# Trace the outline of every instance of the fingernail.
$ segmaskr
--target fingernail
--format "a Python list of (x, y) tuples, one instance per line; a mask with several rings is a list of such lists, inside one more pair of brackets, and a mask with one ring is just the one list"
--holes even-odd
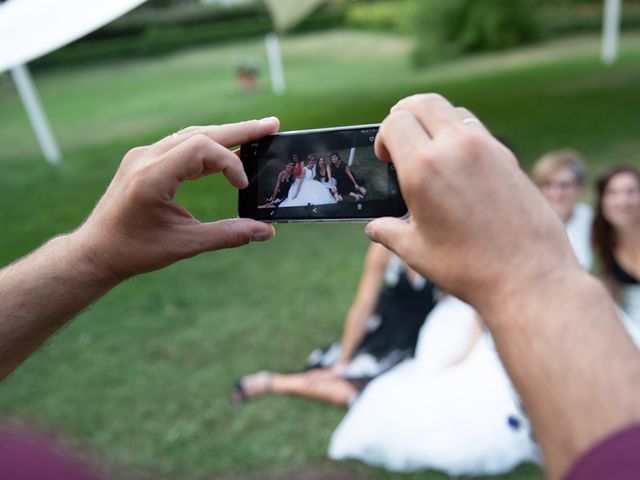
[(365, 228), (365, 234), (371, 241), (376, 242), (374, 230), (373, 227), (372, 229), (368, 223)]
[(272, 238), (275, 234), (275, 231), (272, 226), (270, 229), (263, 229), (256, 231), (253, 232), (250, 237), (252, 242), (260, 242), (268, 240)]
[(261, 124), (268, 124), (277, 121), (277, 118), (274, 116), (269, 116), (271, 117), (266, 117), (259, 120), (258, 122)]

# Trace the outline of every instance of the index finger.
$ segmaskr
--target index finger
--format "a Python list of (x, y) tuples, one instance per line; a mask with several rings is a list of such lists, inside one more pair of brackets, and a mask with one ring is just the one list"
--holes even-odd
[(409, 165), (419, 158), (423, 157), (422, 153), (432, 141), (430, 136), (419, 121), (411, 112), (404, 110), (393, 110), (382, 123), (375, 142), (376, 155), (384, 161), (390, 161), (395, 165), (401, 182), (409, 170)]
[(433, 138), (442, 132), (454, 128), (459, 128), (461, 124), (460, 114), (452, 104), (447, 99), (440, 95), (435, 93), (427, 93), (410, 96), (399, 101), (391, 110), (392, 112), (400, 110), (406, 110), (412, 113), (429, 133)]
[(247, 143), (277, 132), (280, 126), (278, 118), (274, 117), (268, 117), (260, 120), (252, 120), (234, 123), (220, 125), (198, 126), (188, 127), (168, 137), (166, 137), (152, 146), (160, 154), (165, 153), (181, 143), (188, 140), (193, 136), (201, 134), (206, 136), (217, 143), (227, 148)]
[(236, 155), (220, 144), (201, 134), (196, 134), (156, 159), (143, 170), (145, 189), (155, 195), (159, 194), (166, 199), (173, 198), (177, 188), (183, 181), (193, 179), (221, 171), (235, 188), (244, 188), (249, 184), (241, 162)]

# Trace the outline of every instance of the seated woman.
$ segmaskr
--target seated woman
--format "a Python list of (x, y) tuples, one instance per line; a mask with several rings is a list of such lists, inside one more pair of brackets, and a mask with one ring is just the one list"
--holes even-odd
[(288, 196), (293, 180), (293, 174), (294, 162), (288, 162), (283, 170), (278, 174), (275, 187), (273, 193), (264, 204), (258, 206), (258, 208), (274, 208)]
[(537, 460), (537, 449), (530, 436), (527, 417), (521, 411), (518, 398), (501, 363), (490, 336), (473, 308), (452, 296), (447, 296), (433, 309), (420, 333), (415, 357), (405, 361), (389, 372), (374, 379), (356, 400), (332, 436), (329, 448), (329, 457), (335, 460), (355, 459), (393, 471), (406, 472), (427, 469), (436, 469), (453, 476), (498, 474), (508, 472), (520, 463)]
[(347, 198), (358, 201), (362, 199), (366, 194), (366, 189), (359, 185), (349, 166), (344, 162), (342, 160), (338, 152), (332, 152), (330, 155), (330, 159), (332, 166), (333, 177), (336, 181), (336, 188), (340, 201)]
[(317, 170), (314, 179), (320, 182), (324, 186), (328, 189), (332, 196), (338, 201), (340, 200), (337, 193), (336, 182), (335, 178), (332, 177), (331, 167), (324, 157), (319, 157), (317, 165)]
[(396, 256), (378, 244), (372, 244), (368, 251), (363, 272), (355, 299), (346, 318), (341, 341), (322, 351), (316, 351), (311, 354), (306, 371), (290, 374), (262, 371), (243, 377), (236, 385), (232, 394), (232, 399), (236, 404), (269, 393), (296, 395), (321, 400), (343, 407), (349, 405), (371, 379), (390, 369), (401, 361), (413, 355), (421, 326), (435, 303), (433, 285), (410, 269)]
[[(332, 437), (328, 455), (334, 459), (356, 459), (394, 471), (409, 472), (421, 469), (437, 469), (452, 475), (481, 475), (506, 473), (520, 463), (538, 461), (537, 448), (530, 435), (527, 417), (496, 352), (491, 336), (484, 330), (482, 321), (470, 306), (449, 295), (434, 308), (420, 333), (415, 357), (372, 381), (354, 403)], [(584, 181), (584, 165), (573, 151), (561, 151), (547, 155), (537, 162), (533, 177), (565, 226), (572, 245), (584, 268), (592, 265), (589, 239), (591, 210), (578, 202)]]
[(603, 280), (636, 327), (640, 327), (640, 170), (634, 167), (615, 167), (600, 177), (597, 183), (597, 198), (596, 213), (593, 226), (593, 243), (599, 262), (599, 271)]
[(534, 164), (531, 175), (533, 180), (540, 189), (554, 211), (558, 214), (564, 225), (575, 254), (583, 268), (591, 270), (593, 262), (593, 257), (591, 247), (591, 228), (593, 216), (592, 209), (586, 204), (580, 202), (583, 192), (586, 174), (586, 168), (582, 156), (576, 151), (569, 149), (551, 151), (539, 158)]

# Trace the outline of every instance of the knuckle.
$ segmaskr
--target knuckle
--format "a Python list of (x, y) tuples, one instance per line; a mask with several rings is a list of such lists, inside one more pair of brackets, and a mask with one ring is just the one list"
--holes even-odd
[(414, 160), (418, 162), (423, 168), (432, 168), (436, 160), (436, 157), (431, 150), (427, 147), (423, 147), (415, 151), (414, 156)]
[(446, 99), (441, 95), (437, 93), (429, 92), (431, 93), (426, 93), (417, 95), (415, 101), (422, 106), (429, 106), (440, 105), (448, 103)]
[(424, 188), (423, 182), (424, 183), (421, 175), (411, 175), (404, 179), (404, 186), (407, 191), (413, 193), (418, 192)]
[(472, 112), (468, 109), (464, 107), (456, 107), (455, 110), (463, 117), (475, 117)]
[(409, 111), (403, 110), (394, 110), (393, 112), (389, 113), (383, 122), (382, 126), (386, 124), (396, 122), (407, 118), (413, 116)]
[(250, 243), (250, 236), (248, 232), (242, 230), (237, 228), (233, 223), (229, 223), (226, 227), (226, 247), (229, 248), (239, 247)]
[(144, 193), (148, 190), (148, 181), (151, 175), (151, 168), (148, 164), (144, 166), (141, 166), (132, 171), (129, 177), (127, 184), (127, 191), (129, 195), (133, 195), (137, 196)]
[(463, 131), (457, 135), (455, 140), (457, 149), (464, 155), (471, 155), (476, 153), (480, 151), (484, 148), (485, 141), (484, 137), (477, 132), (470, 129)]
[(424, 188), (425, 178), (431, 178), (437, 175), (441, 171), (438, 158), (440, 158), (435, 151), (427, 147), (423, 147), (413, 153), (414, 157), (413, 159), (418, 168), (411, 172), (411, 175), (407, 175), (404, 179), (404, 187), (410, 191), (414, 192)]
[(449, 104), (448, 100), (443, 96), (437, 93), (431, 92), (416, 94), (404, 98), (397, 103), (393, 110), (411, 109), (432, 108)]
[(192, 126), (188, 126), (177, 131), (178, 135), (183, 134), (190, 133), (200, 128), (201, 127)]
[(246, 120), (235, 125), (238, 127), (238, 135), (240, 143), (247, 143), (251, 141), (253, 137), (257, 132), (259, 127), (259, 123), (258, 120)]
[(130, 163), (136, 160), (145, 155), (149, 148), (145, 146), (139, 146), (131, 149), (127, 152), (123, 158), (123, 162)]
[(209, 137), (202, 133), (198, 133), (189, 138), (189, 149), (191, 154), (195, 155), (204, 156), (210, 151), (213, 141)]
[(425, 93), (418, 95), (421, 101), (438, 102), (446, 101), (444, 97), (440, 94), (433, 92), (427, 92), (429, 93)]

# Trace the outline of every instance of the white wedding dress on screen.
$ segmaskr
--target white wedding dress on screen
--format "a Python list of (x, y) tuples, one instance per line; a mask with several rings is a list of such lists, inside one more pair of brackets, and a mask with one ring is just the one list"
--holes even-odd
[[(306, 167), (304, 169), (304, 177), (300, 186), (301, 179), (296, 179), (291, 186), (287, 198), (280, 203), (279, 208), (300, 206), (333, 204), (337, 203), (336, 200), (329, 191), (321, 182), (314, 180), (314, 169), (310, 169)], [(300, 188), (299, 193), (297, 188)]]
[(484, 332), (466, 360), (455, 366), (450, 366), (467, 348), (476, 318), (473, 308), (449, 295), (435, 307), (421, 331), (415, 358), (408, 360), (371, 382), (356, 400), (332, 436), (328, 455), (334, 459), (355, 459), (393, 471), (408, 472), (425, 469), (436, 469), (452, 475), (484, 475), (508, 472), (521, 462), (538, 461), (537, 448), (531, 439), (528, 420), (519, 407), (518, 398), (502, 366), (490, 336)]

